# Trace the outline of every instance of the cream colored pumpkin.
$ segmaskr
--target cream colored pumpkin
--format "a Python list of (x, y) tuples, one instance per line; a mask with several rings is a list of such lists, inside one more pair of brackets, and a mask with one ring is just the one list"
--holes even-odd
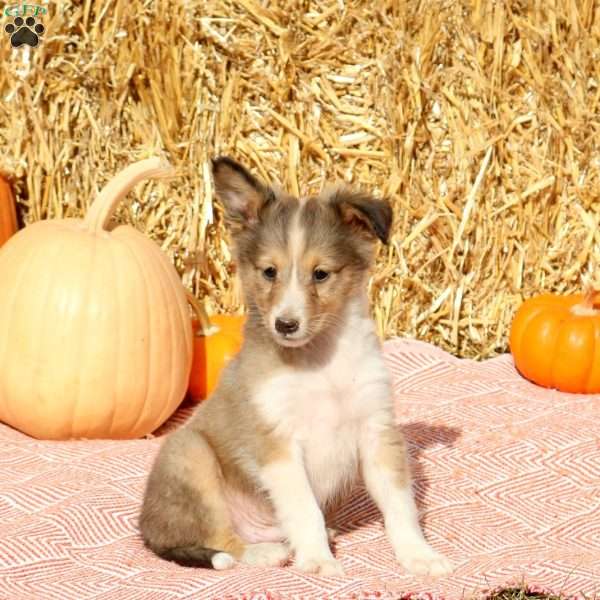
[(185, 395), (192, 360), (192, 332), (185, 291), (173, 266), (157, 245), (131, 226), (120, 226), (109, 232), (105, 226), (122, 197), (141, 179), (172, 175), (172, 169), (157, 159), (148, 159), (130, 166), (110, 181), (89, 210), (86, 218), (39, 221), (18, 232), (0, 250), (0, 420), (32, 436), (47, 439), (87, 438), (135, 438), (153, 431), (171, 415)]

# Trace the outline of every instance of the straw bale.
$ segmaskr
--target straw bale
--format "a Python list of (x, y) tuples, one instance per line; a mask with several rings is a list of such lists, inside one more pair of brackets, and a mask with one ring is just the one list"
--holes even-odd
[(153, 154), (163, 155), (179, 169), (177, 180), (142, 184), (116, 218), (150, 234), (172, 258), (186, 285), (206, 301), (209, 310), (240, 311), (241, 298), (219, 205), (213, 203), (208, 159), (217, 154), (231, 154), (264, 178), (277, 181), (295, 193), (315, 192), (328, 181), (341, 180), (390, 197), (396, 214), (391, 245), (381, 249), (370, 285), (374, 313), (381, 335), (418, 337), (462, 356), (483, 357), (506, 351), (510, 320), (522, 299), (545, 290), (564, 293), (580, 290), (585, 277), (597, 278), (600, 244), (598, 223), (600, 178), (600, 5), (597, 0), (526, 0), (502, 2), (479, 0), (362, 1), (358, 0), (220, 0), (169, 2), (67, 0), (47, 5), (46, 34), (39, 48), (12, 50), (5, 37), (0, 44), (0, 167), (14, 178), (22, 221), (81, 215), (107, 179), (129, 162)]

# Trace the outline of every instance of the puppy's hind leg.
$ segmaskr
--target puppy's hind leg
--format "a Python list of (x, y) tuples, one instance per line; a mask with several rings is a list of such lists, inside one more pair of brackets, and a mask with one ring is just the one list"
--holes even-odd
[(273, 566), (280, 566), (289, 560), (291, 552), (289, 546), (285, 543), (262, 542), (247, 545), (241, 557), (241, 561), (250, 565), (266, 567)]
[(220, 468), (212, 449), (202, 434), (187, 428), (182, 428), (169, 436), (161, 448), (148, 480), (139, 524), (146, 545), (158, 555), (183, 565), (222, 569), (231, 568), (236, 559), (241, 559), (245, 545), (233, 530), (222, 489)]

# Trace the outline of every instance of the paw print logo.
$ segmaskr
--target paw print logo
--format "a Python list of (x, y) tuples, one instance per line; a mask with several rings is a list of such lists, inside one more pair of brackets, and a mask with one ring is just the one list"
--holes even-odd
[(37, 23), (35, 18), (30, 16), (25, 19), (19, 16), (14, 18), (13, 23), (9, 23), (5, 25), (4, 30), (6, 34), (10, 35), (10, 40), (12, 47), (16, 48), (26, 44), (32, 47), (36, 47), (38, 45), (40, 38), (45, 32), (45, 28), (41, 23)]

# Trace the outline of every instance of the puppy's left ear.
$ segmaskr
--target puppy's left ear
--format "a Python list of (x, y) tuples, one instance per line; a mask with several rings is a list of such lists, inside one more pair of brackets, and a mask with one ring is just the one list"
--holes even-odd
[(335, 191), (329, 200), (337, 210), (342, 220), (355, 229), (360, 234), (373, 239), (377, 238), (387, 245), (393, 218), (391, 205), (387, 199), (378, 199), (363, 193), (342, 188)]

